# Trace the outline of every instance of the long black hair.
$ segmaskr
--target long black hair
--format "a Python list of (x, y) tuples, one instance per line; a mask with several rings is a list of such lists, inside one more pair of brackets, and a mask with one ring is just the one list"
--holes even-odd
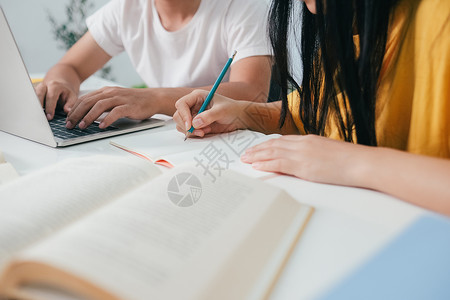
[[(288, 39), (294, 35), (289, 34), (294, 18), (294, 0), (272, 0), (269, 18), (269, 35), (275, 58), (275, 76), (278, 80), (281, 88), (282, 108), (280, 126), (284, 123), (287, 112), (287, 96), (291, 86), (298, 91), (300, 98), (299, 114), (304, 126), (306, 133), (324, 135), (328, 117), (336, 118), (342, 138), (347, 141), (376, 146), (375, 117), (375, 106), (378, 81), (385, 52), (388, 28), (392, 13), (398, 0), (316, 0), (317, 14), (311, 14), (303, 2), (301, 21), (301, 40), (300, 51), (303, 67), (303, 79), (300, 85), (295, 81), (290, 69)], [(356, 31), (359, 36), (359, 47), (355, 47), (353, 38)]]

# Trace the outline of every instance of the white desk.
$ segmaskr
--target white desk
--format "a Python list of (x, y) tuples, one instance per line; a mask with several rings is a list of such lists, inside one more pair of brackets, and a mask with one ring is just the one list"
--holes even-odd
[[(382, 194), (367, 190), (311, 183), (290, 177), (284, 176), (267, 180), (272, 184), (282, 187), (301, 202), (314, 206), (316, 210), (286, 266), (273, 292), (271, 299), (312, 299), (326, 291), (381, 247), (397, 233), (426, 211)], [(56, 149), (0, 132), (0, 149), (8, 161), (23, 175), (70, 157), (100, 154), (131, 155), (110, 145), (108, 138), (79, 145)], [(169, 119), (164, 127), (156, 128), (132, 134), (146, 136), (157, 131), (168, 130), (175, 130), (174, 122)]]

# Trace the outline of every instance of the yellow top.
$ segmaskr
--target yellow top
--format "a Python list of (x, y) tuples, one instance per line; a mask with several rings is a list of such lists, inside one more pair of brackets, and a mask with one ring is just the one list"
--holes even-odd
[[(395, 148), (413, 153), (450, 158), (450, 0), (404, 0), (399, 6), (395, 12), (388, 36), (385, 56), (380, 76), (380, 85), (377, 93), (376, 116), (376, 125), (377, 141), (379, 146)], [(288, 98), (290, 111), (294, 121), (300, 133), (304, 134), (303, 126), (299, 117), (298, 107), (299, 103), (298, 93), (294, 92)], [(337, 125), (331, 117), (325, 129), (326, 135), (335, 139), (341, 139)]]

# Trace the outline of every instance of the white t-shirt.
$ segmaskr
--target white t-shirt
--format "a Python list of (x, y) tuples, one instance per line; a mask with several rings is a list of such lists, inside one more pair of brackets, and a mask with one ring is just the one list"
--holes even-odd
[[(196, 87), (212, 85), (220, 73), (228, 58), (237, 50), (237, 54), (233, 63), (243, 58), (262, 55), (270, 55), (271, 52), (266, 34), (267, 5), (266, 1), (258, 0), (203, 0), (194, 16), (187, 25), (175, 32), (168, 32), (162, 25), (154, 4), (154, 0), (112, 0), (87, 19), (88, 29), (96, 41), (109, 55), (114, 56), (126, 50), (137, 72), (149, 87)], [(228, 81), (228, 75), (222, 81)]]

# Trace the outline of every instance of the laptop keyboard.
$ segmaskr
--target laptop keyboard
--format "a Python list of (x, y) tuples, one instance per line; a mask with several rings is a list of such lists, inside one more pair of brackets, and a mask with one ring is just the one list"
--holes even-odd
[(93, 134), (107, 131), (116, 130), (118, 127), (110, 126), (105, 129), (100, 129), (97, 123), (93, 123), (85, 129), (82, 130), (77, 127), (70, 129), (66, 128), (66, 115), (55, 114), (53, 120), (49, 121), (50, 126), (55, 137), (63, 139), (68, 139), (85, 136)]

